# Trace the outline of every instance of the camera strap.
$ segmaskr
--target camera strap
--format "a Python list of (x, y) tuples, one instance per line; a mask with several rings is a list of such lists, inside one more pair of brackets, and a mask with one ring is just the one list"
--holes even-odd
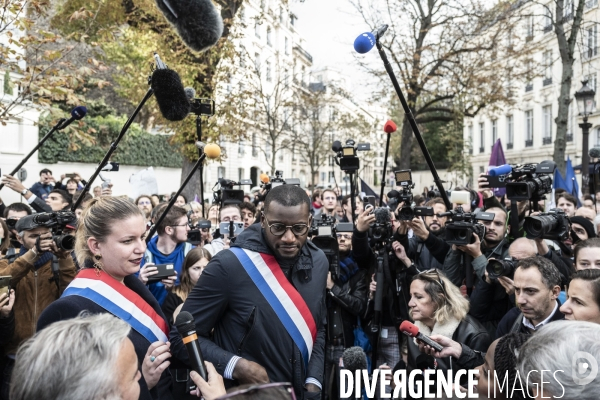
[[(53, 255), (51, 265), (52, 275), (53, 275), (49, 280), (50, 282), (54, 282), (56, 285), (59, 292), (60, 294), (59, 277), (59, 261), (56, 255)], [(38, 239), (39, 241), (39, 236)]]

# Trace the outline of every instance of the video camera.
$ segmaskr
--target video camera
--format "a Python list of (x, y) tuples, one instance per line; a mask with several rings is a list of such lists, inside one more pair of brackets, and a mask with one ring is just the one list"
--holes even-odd
[(490, 258), (486, 267), (486, 270), (490, 279), (497, 279), (503, 276), (508, 277), (512, 277), (516, 268), (518, 261), (517, 261), (510, 257), (507, 257), (501, 260)]
[(340, 167), (340, 169), (346, 172), (353, 171), (357, 171), (360, 167), (360, 161), (357, 155), (357, 151), (370, 151), (370, 143), (360, 143), (356, 145), (354, 140), (348, 139), (343, 147), (340, 141), (335, 140), (332, 146), (332, 151), (336, 152), (336, 162)]
[(261, 188), (265, 189), (265, 196), (273, 188), (281, 185), (288, 184), (300, 186), (300, 180), (297, 178), (293, 178), (283, 179), (283, 171), (279, 170), (275, 170), (275, 177), (268, 177), (269, 180), (267, 182), (263, 182)]
[(482, 241), (485, 236), (485, 225), (475, 222), (479, 220), (488, 221), (493, 221), (495, 217), (495, 213), (484, 212), (476, 213), (465, 213), (461, 205), (470, 202), (470, 194), (467, 192), (461, 192), (453, 191), (451, 197), (451, 202), (459, 205), (456, 209), (437, 215), (440, 217), (448, 217), (452, 221), (446, 224), (445, 241), (449, 244), (453, 244), (459, 246), (471, 244), (475, 241), (473, 234), (476, 234)]
[(309, 232), (312, 243), (324, 252), (328, 259), (332, 275), (332, 279), (336, 280), (339, 273), (339, 247), (337, 239), (337, 232), (353, 232), (354, 228), (353, 223), (347, 223), (337, 222), (334, 217), (323, 214), (320, 214), (320, 220), (317, 216)]
[(539, 238), (560, 241), (566, 240), (568, 238), (571, 224), (565, 212), (561, 209), (553, 209), (545, 213), (533, 216), (529, 216), (524, 219), (523, 229), (526, 233), (526, 237), (530, 239), (535, 239)]
[(552, 176), (556, 167), (556, 163), (550, 160), (546, 160), (536, 164), (528, 164), (512, 166), (508, 164), (494, 168), (489, 171), (487, 176), (490, 188), (506, 187), (506, 194), (508, 199), (517, 201), (528, 200), (537, 201), (544, 198), (544, 195), (552, 191)]
[(398, 171), (394, 171), (396, 181), (396, 185), (401, 187), (401, 191), (393, 190), (388, 193), (388, 205), (391, 210), (395, 210), (398, 204), (402, 202), (404, 203), (403, 207), (396, 213), (396, 217), (398, 220), (409, 221), (418, 216), (433, 216), (434, 212), (433, 207), (412, 207), (413, 197), (412, 190), (414, 187), (412, 180), (411, 170), (400, 170)]
[(72, 224), (76, 224), (77, 218), (75, 214), (71, 211), (56, 211), (54, 212), (48, 212), (35, 214), (33, 218), (33, 222), (40, 226), (50, 228), (52, 235), (52, 239), (59, 249), (71, 251), (75, 248), (75, 236), (70, 234), (65, 234), (64, 231), (67, 225)]
[(243, 179), (238, 182), (222, 178), (220, 178), (215, 186), (219, 185), (219, 189), (215, 190), (213, 186), (214, 196), (214, 200), (215, 204), (220, 204), (220, 207), (230, 204), (239, 204), (243, 203), (245, 194), (243, 190), (239, 190), (233, 189), (234, 186), (238, 186), (247, 185), (251, 186), (253, 182), (249, 179)]
[(202, 240), (202, 234), (201, 229), (209, 229), (210, 231), (211, 226), (211, 222), (208, 220), (199, 220), (195, 226), (191, 222), (189, 223), (190, 231), (188, 231), (188, 237), (187, 241), (193, 245), (197, 245), (201, 244)]

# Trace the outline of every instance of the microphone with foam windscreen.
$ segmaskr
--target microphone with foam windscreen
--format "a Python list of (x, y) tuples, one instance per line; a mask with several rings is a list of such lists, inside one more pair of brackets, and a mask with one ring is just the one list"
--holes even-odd
[(223, 21), (219, 12), (215, 7), (211, 0), (156, 0), (157, 5), (168, 21), (173, 25), (183, 42), (191, 49), (198, 52), (203, 51), (215, 45), (223, 33)]
[(342, 145), (340, 141), (339, 140), (335, 140), (332, 144), (331, 150), (337, 153), (339, 153), (342, 149)]
[(366, 32), (358, 36), (355, 40), (354, 44), (354, 48), (358, 53), (363, 54), (368, 52), (374, 47), (376, 43), (384, 34), (388, 28), (388, 25), (385, 24), (371, 32)]
[(590, 149), (588, 153), (590, 158), (600, 158), (600, 147), (594, 147)]
[(190, 87), (185, 87), (184, 90), (186, 97), (189, 101), (193, 100), (195, 98), (196, 92), (194, 88)]
[(357, 346), (354, 346), (344, 350), (342, 358), (344, 368), (351, 371), (367, 369), (367, 358), (365, 353), (361, 347)]
[(200, 374), (200, 375), (206, 382), (208, 379), (203, 357), (199, 346), (195, 323), (192, 315), (188, 311), (183, 311), (178, 314), (175, 321), (175, 325), (187, 350), (189, 358), (189, 363), (193, 370)]
[(270, 178), (267, 174), (261, 173), (260, 176), (260, 181), (265, 184), (268, 184), (270, 180)]
[(384, 128), (384, 132), (390, 134), (397, 131), (397, 125), (391, 120), (389, 120), (385, 123)]
[(406, 335), (417, 339), (423, 342), (433, 348), (440, 353), (443, 349), (443, 346), (433, 340), (427, 336), (419, 332), (419, 328), (413, 324), (409, 321), (406, 320), (401, 323), (399, 330)]
[(154, 92), (161, 114), (169, 121), (181, 121), (189, 114), (191, 106), (179, 76), (175, 71), (167, 68), (161, 68), (154, 71), (151, 78), (151, 86)]
[(492, 168), (488, 171), (488, 175), (492, 177), (494, 177), (500, 175), (504, 175), (509, 173), (513, 170), (510, 164), (506, 164), (496, 167)]
[(374, 210), (375, 220), (376, 218), (376, 223), (381, 225), (385, 225), (391, 222), (391, 219), (390, 210), (384, 207), (379, 207)]

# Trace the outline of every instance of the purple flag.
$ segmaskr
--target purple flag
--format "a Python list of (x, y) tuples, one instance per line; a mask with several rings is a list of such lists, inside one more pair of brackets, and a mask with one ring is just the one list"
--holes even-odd
[[(504, 154), (501, 142), (501, 139), (497, 139), (493, 146), (490, 158), (488, 170), (495, 167), (501, 166), (506, 164), (506, 160)], [(506, 188), (494, 188), (493, 191), (495, 196), (499, 197), (504, 196), (506, 192)]]

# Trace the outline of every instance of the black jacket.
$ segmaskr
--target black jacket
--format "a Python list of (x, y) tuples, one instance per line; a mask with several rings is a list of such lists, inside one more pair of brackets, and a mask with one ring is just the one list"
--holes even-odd
[(399, 235), (400, 242), (405, 249), (408, 257), (414, 261), (415, 265), (419, 271), (425, 271), (433, 268), (443, 270), (443, 266), (446, 256), (451, 249), (451, 246), (446, 243), (442, 238), (443, 232), (437, 235), (430, 231), (430, 233), (425, 241), (416, 236), (410, 238), (406, 235)]
[[(499, 338), (511, 332), (519, 332), (529, 334), (531, 334), (530, 330), (522, 324), (522, 319), (523, 315), (522, 315), (520, 310), (516, 307), (515, 307), (509, 311), (500, 322), (496, 334), (496, 338)], [(557, 299), (558, 307), (548, 323), (559, 320), (563, 320), (565, 318), (564, 314), (560, 312), (560, 308), (561, 304)], [(519, 324), (515, 327), (516, 322), (518, 317), (520, 321)]]
[[(498, 325), (501, 320), (514, 305), (514, 296), (507, 295), (502, 286), (496, 280), (489, 284), (483, 279), (479, 279), (476, 283), (473, 291), (470, 297), (470, 307), (469, 314), (475, 318), (485, 326), (491, 337), (495, 337)], [(498, 287), (502, 288), (501, 292)]]
[[(182, 311), (188, 311), (194, 316), (201, 350), (206, 360), (212, 362), (219, 373), (224, 374), (226, 365), (236, 355), (264, 366), (271, 382), (291, 382), (298, 398), (303, 398), (305, 379), (311, 377), (323, 383), (326, 308), (325, 298), (328, 262), (323, 252), (308, 241), (301, 250), (301, 254), (292, 269), (291, 282), (305, 301), (317, 325), (317, 334), (308, 367), (304, 367), (301, 353), (268, 302), (256, 286), (232, 251), (224, 250), (215, 255), (209, 263), (183, 305)], [(233, 246), (268, 254), (274, 254), (267, 243), (260, 225), (254, 224), (239, 235)], [(177, 330), (173, 327), (170, 337), (172, 355), (183, 362), (187, 362), (188, 356)]]
[[(451, 339), (464, 345), (462, 354), (460, 358), (450, 360), (450, 357), (440, 359), (436, 359), (437, 363), (437, 369), (446, 372), (452, 368), (454, 375), (461, 369), (471, 369), (483, 364), (485, 353), (492, 341), (486, 329), (476, 320), (468, 314), (460, 323), (453, 334)], [(421, 354), (418, 347), (414, 342), (414, 340), (409, 338), (408, 343), (408, 365), (410, 370), (416, 368), (416, 359)], [(466, 376), (464, 376), (465, 382), (461, 379), (463, 386), (466, 381)]]
[[(82, 311), (87, 311), (92, 314), (104, 313), (107, 311), (89, 299), (77, 296), (67, 296), (56, 300), (45, 309), (40, 316), (37, 323), (37, 332), (54, 322), (75, 318), (79, 316)], [(148, 390), (143, 374), (139, 380), (141, 392), (138, 398), (143, 400), (158, 399), (163, 400), (172, 399), (170, 391), (171, 376), (169, 371), (164, 371), (159, 382), (152, 390)], [(146, 286), (135, 275), (131, 275), (124, 278), (124, 284), (139, 295), (151, 306), (158, 315), (164, 318), (163, 314), (158, 303)], [(141, 372), (141, 364), (151, 343), (143, 336), (132, 328), (128, 337), (132, 341), (137, 356)]]

